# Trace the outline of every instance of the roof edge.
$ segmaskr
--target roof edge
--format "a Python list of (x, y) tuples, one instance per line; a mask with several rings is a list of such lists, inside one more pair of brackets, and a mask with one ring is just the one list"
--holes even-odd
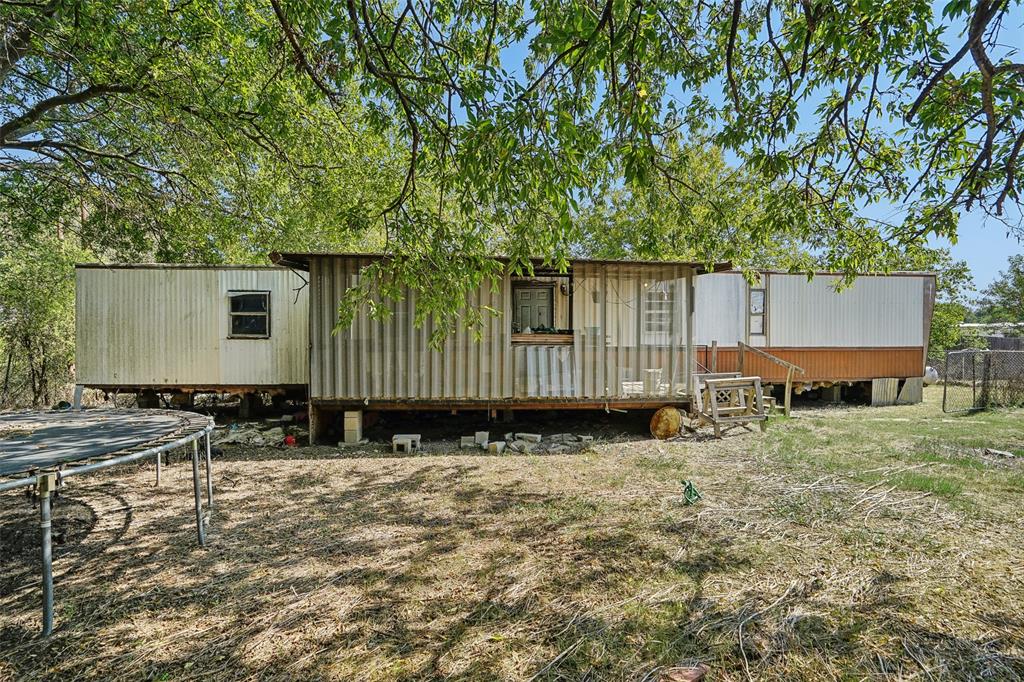
[[(315, 258), (338, 258), (380, 260), (393, 258), (393, 255), (373, 252), (360, 253), (352, 252), (272, 252), (269, 259), (277, 265), (298, 269), (308, 270), (310, 261)], [(693, 268), (698, 274), (709, 272), (719, 272), (732, 270), (733, 266), (731, 262), (722, 262), (713, 264), (712, 269), (708, 269), (705, 263), (667, 260), (662, 261), (642, 260), (608, 259), (568, 258), (569, 264), (603, 264), (655, 266), (663, 266), (676, 265)], [(501, 262), (510, 262), (510, 258), (506, 256), (488, 256), (492, 259)], [(543, 266), (545, 261), (541, 258), (531, 258), (532, 263), (536, 266)]]

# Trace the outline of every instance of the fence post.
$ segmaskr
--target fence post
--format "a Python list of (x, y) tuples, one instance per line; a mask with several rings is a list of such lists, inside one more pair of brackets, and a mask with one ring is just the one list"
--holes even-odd
[(991, 402), (991, 390), (992, 378), (991, 374), (992, 362), (992, 356), (990, 352), (983, 352), (982, 359), (982, 384), (981, 403), (980, 407), (985, 408), (989, 407)]
[(947, 399), (949, 383), (949, 363), (950, 351), (947, 350), (945, 354), (945, 363), (943, 375), (943, 391), (942, 408), (943, 412), (948, 412), (948, 408)]

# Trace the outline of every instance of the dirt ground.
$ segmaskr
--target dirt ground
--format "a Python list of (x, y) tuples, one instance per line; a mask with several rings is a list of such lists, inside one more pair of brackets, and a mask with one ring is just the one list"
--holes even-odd
[[(39, 642), (38, 529), (36, 512), (20, 494), (0, 495), (0, 679), (42, 679), (659, 680), (676, 667), (706, 662), (710, 679), (1024, 679), (1024, 548), (1020, 510), (1024, 480), (1024, 411), (947, 416), (939, 408), (940, 390), (928, 389), (924, 405), (887, 408), (809, 407), (771, 423), (767, 434), (735, 429), (718, 442), (701, 435), (663, 443), (611, 426), (593, 446), (567, 454), (490, 456), (475, 450), (392, 458), (381, 448), (227, 448), (214, 464), (216, 502), (206, 549), (196, 546), (189, 465), (176, 458), (155, 489), (152, 464), (72, 480), (55, 508), (56, 632)], [(581, 432), (570, 416), (550, 423), (544, 433)], [(683, 480), (692, 481), (704, 498), (690, 507), (683, 503)]]

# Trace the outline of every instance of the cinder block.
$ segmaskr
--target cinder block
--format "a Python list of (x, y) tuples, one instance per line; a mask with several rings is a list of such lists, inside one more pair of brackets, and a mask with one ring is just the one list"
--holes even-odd
[(486, 444), (489, 440), (489, 431), (476, 431), (475, 434), (475, 442), (480, 445)]
[(411, 438), (403, 438), (396, 436), (392, 438), (393, 453), (403, 453), (408, 454), (413, 451), (413, 442)]
[(541, 434), (529, 433), (517, 433), (515, 437), (519, 440), (525, 441), (529, 443), (540, 443), (542, 439)]
[(502, 454), (506, 447), (506, 441), (490, 441), (487, 447), (487, 451), (494, 454)]
[(504, 438), (506, 442), (510, 442), (514, 440), (515, 440), (515, 433), (513, 432), (509, 432), (504, 434)]
[(350, 444), (355, 444), (362, 440), (362, 411), (344, 411), (344, 442)]
[(594, 436), (590, 435), (580, 435), (578, 440), (582, 443), (592, 443), (594, 440)]
[(393, 447), (396, 442), (408, 442), (410, 450), (404, 450), (407, 452), (416, 451), (420, 450), (421, 444), (421, 434), (395, 434), (392, 439)]
[(475, 436), (462, 436), (460, 443), (460, 449), (473, 448), (477, 447), (478, 444), (476, 440)]

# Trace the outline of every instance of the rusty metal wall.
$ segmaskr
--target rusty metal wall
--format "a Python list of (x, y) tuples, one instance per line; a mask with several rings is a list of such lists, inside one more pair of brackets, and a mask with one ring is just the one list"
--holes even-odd
[(415, 324), (416, 293), (407, 290), (401, 300), (375, 298), (375, 302), (389, 311), (388, 319), (373, 319), (366, 306), (361, 306), (352, 325), (335, 333), (338, 305), (346, 290), (359, 282), (361, 270), (374, 261), (368, 258), (324, 256), (310, 259), (311, 303), (311, 398), (322, 400), (405, 399), (500, 399), (512, 396), (512, 357), (504, 351), (510, 342), (507, 325), (509, 302), (509, 285), (507, 276), (496, 294), (486, 287), (472, 293), (468, 302), (472, 307), (488, 306), (505, 313), (500, 317), (487, 317), (478, 343), (472, 332), (462, 327), (447, 337), (441, 350), (434, 350), (428, 345), (435, 326), (429, 318), (418, 329)]
[[(258, 386), (301, 385), (308, 382), (308, 290), (298, 276), (285, 268), (263, 267), (112, 266), (108, 268), (89, 266), (76, 269), (76, 383), (87, 385), (108, 386)], [(229, 339), (229, 290), (270, 291), (270, 339)]]
[[(512, 344), (510, 330), (511, 278), (506, 274), (497, 293), (487, 288), (470, 293), (467, 305), (502, 310), (502, 317), (489, 316), (478, 342), (462, 327), (446, 338), (442, 350), (430, 349), (428, 342), (434, 327), (428, 318), (420, 329), (415, 326), (416, 294), (407, 290), (400, 301), (374, 299), (391, 313), (384, 319), (373, 319), (362, 305), (351, 327), (334, 332), (338, 304), (348, 288), (357, 284), (361, 271), (375, 260), (350, 256), (316, 256), (310, 259), (311, 303), (311, 398), (322, 401), (379, 400), (505, 400), (535, 398), (617, 398), (685, 395), (690, 372), (688, 353), (691, 268), (681, 265), (645, 265), (582, 263), (573, 265), (573, 306), (574, 346)], [(655, 305), (665, 330), (654, 332), (643, 321)], [(656, 286), (664, 296), (652, 302), (642, 292)]]
[(576, 382), (577, 378), (576, 355), (572, 345), (552, 345), (524, 344), (511, 346), (515, 377), (514, 394), (516, 398), (539, 397), (574, 397), (576, 393)]
[[(924, 347), (880, 348), (788, 348), (768, 347), (763, 350), (804, 369), (807, 374), (794, 376), (795, 381), (821, 381), (862, 380), (893, 377), (900, 378), (921, 377), (924, 370)], [(767, 381), (784, 381), (787, 369), (749, 352), (745, 354), (744, 374), (758, 376)], [(717, 354), (717, 372), (739, 371), (738, 348), (719, 348)], [(710, 369), (711, 357), (710, 349), (702, 346), (697, 353), (697, 361)]]

